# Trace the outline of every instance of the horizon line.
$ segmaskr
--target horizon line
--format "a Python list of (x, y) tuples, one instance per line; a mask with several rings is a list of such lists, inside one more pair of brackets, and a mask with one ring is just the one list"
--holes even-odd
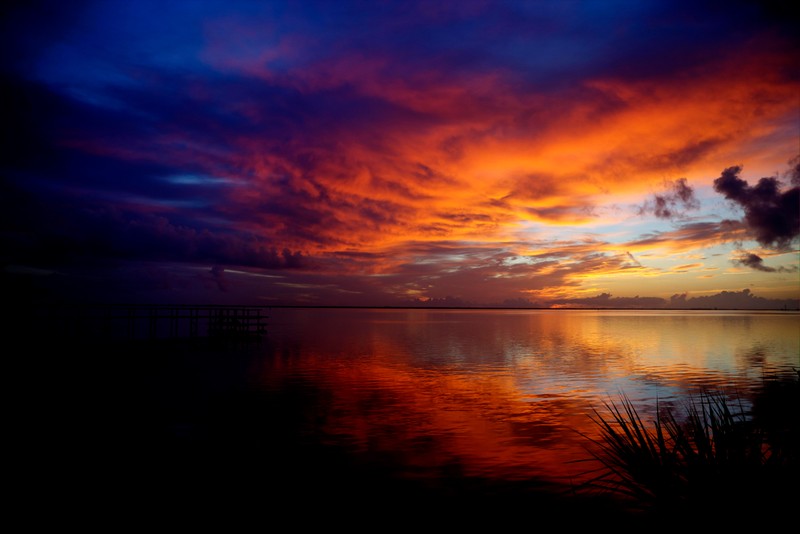
[(562, 310), (573, 311), (579, 310), (594, 311), (606, 310), (613, 311), (791, 311), (795, 312), (800, 311), (800, 305), (796, 308), (746, 308), (724, 307), (611, 307), (601, 306), (579, 307), (575, 306), (557, 307), (535, 306), (521, 306), (465, 305), (461, 306), (447, 305), (346, 305), (300, 304), (250, 304), (240, 303), (236, 304), (160, 303), (108, 302), (53, 302), (39, 304), (43, 306), (113, 307), (185, 308), (246, 308), (313, 309), (371, 309), (458, 310), (551, 310), (558, 311)]

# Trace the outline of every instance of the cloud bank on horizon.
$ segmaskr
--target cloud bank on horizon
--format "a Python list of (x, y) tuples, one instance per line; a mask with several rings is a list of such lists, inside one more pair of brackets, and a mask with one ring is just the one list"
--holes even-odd
[(64, 3), (46, 1), (11, 3), (2, 9), (3, 156), (0, 168), (3, 283), (24, 297), (127, 301), (291, 305), (444, 305), (797, 308), (800, 302), (800, 76), (796, 16), (785, 2), (549, 2), (416, 2), (234, 1), (172, 2), (105, 0)]

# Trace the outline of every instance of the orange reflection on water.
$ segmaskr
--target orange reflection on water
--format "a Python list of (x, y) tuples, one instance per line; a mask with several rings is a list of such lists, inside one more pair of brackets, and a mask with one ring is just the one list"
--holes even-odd
[(452, 369), (418, 369), (388, 364), (379, 358), (366, 358), (355, 365), (344, 365), (322, 354), (304, 362), (315, 369), (314, 376), (304, 375), (313, 386), (324, 390), (328, 404), (320, 419), (325, 421), (321, 429), (333, 445), (344, 440), (359, 454), (391, 457), (397, 468), (409, 476), (434, 476), (446, 469), (457, 469), (460, 474), (507, 479), (543, 477), (554, 481), (577, 480), (589, 469), (589, 465), (575, 461), (588, 459), (585, 447), (591, 444), (577, 432), (592, 436), (597, 434), (588, 416), (592, 409), (583, 396), (560, 395), (532, 400), (519, 391), (513, 377), (503, 375), (457, 372)]
[(701, 386), (745, 392), (754, 374), (762, 376), (797, 361), (797, 317), (788, 315), (726, 312), (672, 312), (572, 310), (512, 311), (391, 311), (349, 312), (340, 311), (311, 315), (302, 332), (312, 332), (290, 352), (265, 359), (260, 380), (277, 389), (286, 381), (301, 382), (325, 401), (315, 406), (316, 431), (329, 445), (344, 446), (357, 455), (387, 464), (400, 476), (423, 477), (461, 475), (510, 480), (539, 479), (559, 483), (584, 481), (594, 467), (589, 450), (600, 433), (589, 415), (623, 392), (638, 403), (644, 422), (653, 421), (655, 406), (677, 405)]

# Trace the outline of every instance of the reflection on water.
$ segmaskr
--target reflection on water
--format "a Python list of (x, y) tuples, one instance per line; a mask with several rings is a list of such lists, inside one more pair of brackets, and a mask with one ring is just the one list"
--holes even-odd
[[(679, 405), (706, 387), (741, 396), (744, 404), (765, 378), (789, 375), (800, 366), (800, 317), (797, 313), (447, 310), (273, 309), (266, 340), (242, 348), (168, 344), (106, 355), (93, 363), (106, 390), (87, 399), (86, 406), (97, 408), (98, 425), (116, 424), (128, 450), (108, 462), (130, 470), (121, 480), (136, 480), (148, 488), (147, 499), (158, 495), (165, 507), (174, 507), (178, 495), (185, 495), (193, 514), (202, 499), (212, 508), (226, 496), (259, 512), (268, 503), (272, 515), (297, 503), (330, 503), (347, 515), (356, 504), (361, 508), (401, 503), (405, 511), (433, 505), (443, 517), (443, 496), (450, 496), (456, 514), (468, 523), (471, 516), (463, 513), (467, 494), (495, 521), (497, 508), (507, 507), (504, 517), (530, 513), (563, 513), (550, 498), (552, 490), (582, 481), (592, 466), (587, 449), (598, 432), (588, 415), (624, 391), (648, 419), (660, 405)], [(524, 506), (511, 505), (511, 496), (526, 495)], [(607, 513), (605, 506), (593, 509), (593, 514)]]
[(800, 366), (799, 318), (797, 314), (726, 312), (435, 310), (290, 309), (273, 311), (270, 332), (257, 373), (264, 388), (279, 388), (298, 381), (325, 393), (326, 402), (315, 416), (321, 438), (362, 455), (388, 455), (407, 476), (436, 476), (443, 466), (455, 466), (466, 475), (510, 479), (537, 477), (562, 482), (579, 480), (586, 471), (586, 437), (597, 433), (587, 414), (623, 392), (646, 413), (653, 414), (657, 405), (679, 404), (706, 387), (744, 397), (766, 377), (786, 374)]

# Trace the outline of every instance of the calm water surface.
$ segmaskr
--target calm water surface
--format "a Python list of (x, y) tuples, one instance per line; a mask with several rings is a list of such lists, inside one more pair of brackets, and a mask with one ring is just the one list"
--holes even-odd
[(648, 419), (655, 413), (656, 404), (680, 406), (703, 389), (722, 391), (747, 403), (747, 396), (767, 378), (791, 375), (800, 365), (800, 314), (789, 312), (502, 310), (272, 309), (268, 338), (257, 349), (256, 363), (246, 371), (256, 387), (273, 393), (292, 387), (314, 392), (316, 401), (304, 417), (305, 430), (326, 443), (369, 458), (382, 458), (404, 477), (437, 477), (450, 470), (462, 475), (511, 480), (535, 477), (562, 483), (585, 479), (588, 439), (598, 434), (588, 415), (605, 402), (627, 395)]

